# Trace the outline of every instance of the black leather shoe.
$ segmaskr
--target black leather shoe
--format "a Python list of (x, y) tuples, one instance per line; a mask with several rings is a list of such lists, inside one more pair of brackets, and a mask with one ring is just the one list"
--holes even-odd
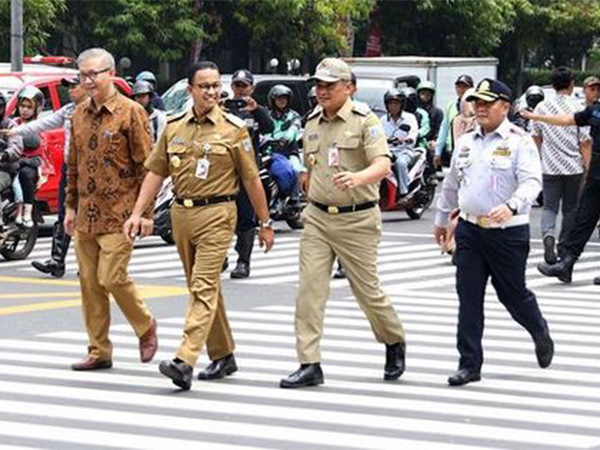
[(544, 237), (543, 241), (544, 251), (544, 259), (547, 264), (552, 265), (557, 262), (557, 256), (555, 250), (555, 240), (554, 236), (549, 235)]
[(390, 345), (386, 344), (386, 360), (384, 372), (384, 380), (396, 380), (405, 372), (405, 343), (398, 343)]
[(540, 263), (537, 267), (539, 272), (546, 276), (552, 277), (556, 277), (564, 283), (571, 283), (572, 279), (572, 274), (574, 265), (577, 259), (571, 255), (565, 255), (565, 257), (555, 264), (551, 265), (546, 263)]
[(174, 384), (184, 390), (188, 390), (191, 388), (193, 372), (193, 368), (185, 363), (183, 362), (178, 362), (174, 361), (162, 361), (159, 366), (160, 373), (171, 379)]
[(593, 279), (593, 284), (596, 285), (600, 285), (600, 276), (598, 276)]
[(298, 370), (280, 381), (280, 388), (295, 388), (320, 385), (324, 383), (324, 376), (319, 363), (313, 363), (311, 364), (302, 364)]
[(220, 379), (237, 371), (238, 369), (236, 364), (234, 355), (231, 354), (223, 358), (213, 361), (203, 370), (199, 372), (198, 377), (199, 380), (205, 380)]
[(346, 274), (344, 269), (340, 264), (333, 276), (334, 279), (344, 279), (346, 278)]
[(59, 278), (63, 277), (65, 273), (65, 264), (56, 261), (52, 259), (50, 259), (43, 262), (35, 261), (31, 263), (34, 268), (39, 271), (46, 274), (50, 274), (52, 277)]
[(228, 257), (226, 257), (223, 263), (222, 268), (222, 272), (226, 271), (228, 269), (229, 265)]
[(480, 371), (475, 369), (466, 369), (462, 368), (464, 369), (460, 369), (450, 376), (447, 381), (450, 386), (458, 386), (477, 381), (481, 379)]
[(249, 265), (243, 262), (238, 262), (236, 266), (232, 271), (229, 276), (233, 279), (239, 279), (248, 278), (250, 273), (250, 269)]
[(535, 351), (538, 363), (541, 368), (547, 368), (551, 363), (553, 358), (554, 352), (554, 345), (553, 341), (548, 333), (542, 337), (535, 340)]

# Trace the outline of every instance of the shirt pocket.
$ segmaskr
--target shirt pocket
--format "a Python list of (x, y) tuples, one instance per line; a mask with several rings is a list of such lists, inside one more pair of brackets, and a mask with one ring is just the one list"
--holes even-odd
[(491, 156), (489, 163), (492, 170), (502, 171), (506, 171), (512, 168), (513, 164), (511, 157), (501, 156)]
[(351, 170), (356, 170), (361, 168), (363, 160), (359, 151), (360, 145), (360, 140), (358, 136), (349, 136), (351, 137), (346, 137), (338, 142), (338, 146), (340, 159), (340, 166), (342, 170), (348, 169)]
[(319, 160), (318, 154), (319, 148), (319, 142), (316, 138), (315, 140), (310, 140), (305, 142), (304, 154), (305, 161), (305, 165), (310, 168), (311, 168), (318, 164)]

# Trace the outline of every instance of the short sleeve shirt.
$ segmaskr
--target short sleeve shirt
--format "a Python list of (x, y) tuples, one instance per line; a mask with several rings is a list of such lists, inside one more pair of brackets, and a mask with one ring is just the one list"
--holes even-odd
[(185, 114), (171, 119), (145, 164), (147, 169), (162, 177), (172, 176), (175, 196), (185, 199), (202, 199), (226, 195), (236, 195), (239, 189), (239, 180), (250, 180), (258, 176), (258, 170), (254, 156), (254, 152), (250, 136), (243, 120), (218, 108), (214, 107), (209, 113), (201, 118), (197, 118), (192, 110)]
[[(308, 196), (310, 200), (331, 206), (349, 206), (379, 200), (379, 183), (363, 185), (343, 191), (336, 187), (332, 180), (333, 174), (344, 171), (357, 172), (367, 168), (376, 157), (390, 155), (384, 130), (377, 116), (366, 108), (355, 105), (349, 98), (332, 120), (328, 120), (320, 107), (308, 119), (303, 137), (305, 156), (305, 162), (310, 174), (310, 179)], [(331, 164), (330, 156), (332, 152), (338, 155), (337, 164)]]

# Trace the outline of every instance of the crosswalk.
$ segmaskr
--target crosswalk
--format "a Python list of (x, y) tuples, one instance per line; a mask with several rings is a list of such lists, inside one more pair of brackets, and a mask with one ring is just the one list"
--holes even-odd
[[(195, 382), (191, 391), (178, 393), (157, 371), (156, 363), (143, 365), (138, 362), (137, 340), (127, 325), (114, 325), (110, 333), (115, 346), (114, 369), (86, 374), (70, 371), (67, 366), (85, 352), (86, 335), (78, 330), (44, 333), (29, 339), (0, 339), (0, 444), (37, 448), (87, 448), (328, 449), (448, 449), (525, 448), (529, 449), (596, 448), (600, 443), (600, 305), (587, 299), (540, 295), (540, 302), (551, 325), (558, 353), (550, 370), (537, 369), (531, 341), (497, 302), (487, 301), (485, 346), (486, 360), (482, 381), (460, 389), (445, 386), (446, 375), (456, 367), (454, 343), (457, 301), (450, 293), (413, 290), (391, 297), (405, 325), (408, 338), (407, 373), (397, 382), (382, 382), (383, 346), (375, 342), (366, 320), (351, 297), (329, 301), (323, 343), (324, 386), (300, 390), (279, 390), (278, 380), (296, 368), (293, 328), (293, 304), (281, 304), (228, 312), (236, 339), (239, 372), (222, 381)], [(156, 360), (171, 358), (181, 339), (182, 318), (170, 318), (159, 321), (160, 350)]]
[[(385, 232), (379, 248), (378, 268), (382, 285), (393, 292), (401, 293), (405, 290), (427, 290), (433, 287), (451, 291), (455, 283), (455, 270), (447, 256), (440, 255), (439, 249), (429, 233), (407, 233)], [(252, 258), (251, 277), (236, 283), (274, 286), (284, 284), (298, 284), (298, 256), (300, 232), (290, 232), (276, 237), (276, 244), (272, 252), (265, 254), (256, 245)], [(600, 288), (592, 285), (591, 280), (600, 273), (600, 243), (590, 242), (576, 266), (572, 285), (565, 286), (555, 279), (542, 276), (535, 267), (544, 259), (540, 240), (533, 240), (531, 253), (528, 260), (527, 277), (528, 286), (535, 290), (553, 290), (568, 294), (585, 293), (593, 297), (600, 292)], [(175, 246), (164, 244), (160, 238), (150, 237), (137, 244), (129, 267), (131, 275), (142, 282), (146, 280), (168, 280), (181, 281), (185, 280), (183, 269)], [(50, 250), (50, 238), (42, 238), (27, 261), (0, 261), (0, 270), (6, 269), (29, 275), (38, 274), (30, 265), (32, 259), (48, 259)], [(67, 259), (67, 276), (75, 277), (77, 270), (74, 251), (70, 250)], [(346, 280), (332, 280), (331, 288), (340, 288), (349, 286)], [(229, 252), (230, 262), (235, 262), (237, 256), (232, 247)], [(223, 278), (228, 280), (228, 273), (224, 273)]]

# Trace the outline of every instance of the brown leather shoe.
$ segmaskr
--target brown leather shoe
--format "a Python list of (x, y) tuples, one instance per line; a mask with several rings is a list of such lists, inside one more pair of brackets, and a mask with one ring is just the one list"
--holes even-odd
[(90, 355), (88, 355), (78, 362), (71, 365), (72, 370), (77, 371), (85, 371), (103, 369), (107, 369), (112, 367), (112, 360), (100, 360)]
[(158, 348), (157, 333), (156, 335), (157, 325), (156, 320), (152, 318), (152, 322), (150, 327), (139, 340), (140, 359), (144, 363), (150, 362), (153, 358)]

